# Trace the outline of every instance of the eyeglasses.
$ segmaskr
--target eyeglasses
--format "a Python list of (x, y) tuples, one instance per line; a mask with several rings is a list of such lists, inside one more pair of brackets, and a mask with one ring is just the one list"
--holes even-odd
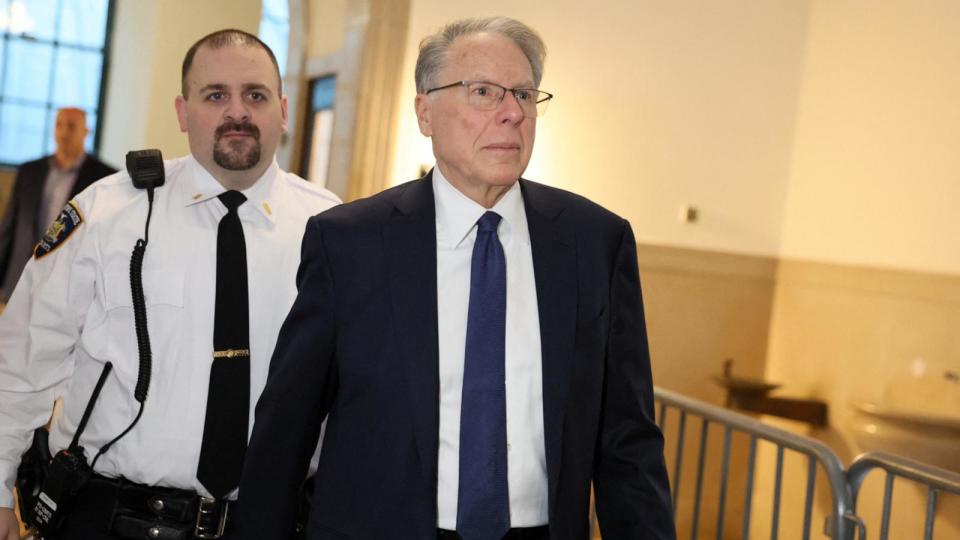
[(498, 107), (508, 91), (513, 94), (521, 108), (525, 117), (534, 118), (545, 114), (549, 101), (554, 97), (552, 94), (531, 88), (506, 88), (495, 83), (484, 81), (460, 81), (430, 89), (424, 93), (428, 94), (440, 90), (462, 86), (467, 88), (467, 104), (479, 110), (492, 110)]

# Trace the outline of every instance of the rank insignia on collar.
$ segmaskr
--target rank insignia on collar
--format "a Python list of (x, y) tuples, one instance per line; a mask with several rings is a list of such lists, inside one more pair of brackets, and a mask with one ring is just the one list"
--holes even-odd
[(34, 248), (34, 258), (39, 259), (52, 252), (66, 241), (77, 227), (83, 222), (83, 217), (73, 201), (69, 201), (66, 205), (63, 210), (54, 221)]

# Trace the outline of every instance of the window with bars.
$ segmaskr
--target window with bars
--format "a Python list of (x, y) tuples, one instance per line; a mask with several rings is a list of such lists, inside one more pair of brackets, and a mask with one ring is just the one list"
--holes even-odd
[(87, 112), (87, 123), (91, 133), (86, 144), (88, 151), (95, 151), (99, 137), (99, 120), (102, 116), (104, 83), (107, 67), (107, 51), (112, 9), (112, 0), (0, 0), (0, 149), (0, 165), (14, 165), (52, 153), (55, 148), (53, 133), (56, 111), (62, 107), (78, 107)]

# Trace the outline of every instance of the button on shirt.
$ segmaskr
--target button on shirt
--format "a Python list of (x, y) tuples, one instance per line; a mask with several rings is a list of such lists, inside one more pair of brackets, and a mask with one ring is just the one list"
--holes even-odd
[[(53, 453), (68, 445), (105, 362), (114, 366), (80, 441), (89, 458), (132, 423), (139, 407), (133, 396), (139, 365), (129, 277), (130, 255), (137, 239), (142, 238), (147, 214), (147, 192), (134, 188), (127, 173), (119, 173), (93, 184), (73, 201), (84, 220), (69, 237), (41, 259), (32, 258), (0, 319), (0, 479), (0, 507), (12, 506), (10, 489), (21, 453), (28, 447), (32, 429), (45, 423), (56, 396), (64, 395), (64, 416), (53, 425), (50, 440)], [(156, 193), (143, 272), (143, 281), (153, 356), (152, 375), (143, 415), (136, 427), (100, 458), (95, 471), (109, 477), (121, 476), (138, 483), (204, 491), (196, 478), (213, 347), (217, 227), (226, 210), (217, 197), (225, 189), (191, 156), (165, 162), (166, 182)], [(336, 196), (280, 169), (275, 161), (252, 187), (243, 192), (249, 201), (239, 209), (248, 252), (251, 370), (250, 426), (256, 401), (263, 388), (278, 332), (296, 295), (295, 277), (299, 262), (301, 241), (307, 218), (338, 203)]]
[[(548, 505), (543, 418), (542, 365), (539, 320), (531, 247), (525, 209), (519, 183), (515, 183), (491, 210), (502, 216), (498, 234), (506, 258), (507, 292), (505, 355), (508, 464), (511, 527), (527, 527), (548, 523)], [(471, 259), (477, 231), (476, 222), (487, 209), (468, 198), (450, 184), (436, 166), (432, 174), (436, 209), (440, 403), (437, 498), (439, 528), (456, 530), (459, 471), (459, 443), (461, 404), (470, 284)]]

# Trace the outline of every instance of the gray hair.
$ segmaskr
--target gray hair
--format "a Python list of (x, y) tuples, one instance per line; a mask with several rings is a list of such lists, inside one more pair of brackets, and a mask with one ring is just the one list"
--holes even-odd
[(497, 17), (464, 19), (448, 24), (436, 33), (425, 38), (420, 42), (415, 71), (416, 91), (423, 94), (432, 87), (436, 75), (444, 67), (449, 49), (458, 38), (475, 33), (487, 32), (500, 34), (512, 40), (521, 50), (529, 62), (532, 70), (534, 86), (539, 87), (543, 73), (543, 67), (546, 49), (542, 40), (533, 29), (521, 22), (507, 17)]

